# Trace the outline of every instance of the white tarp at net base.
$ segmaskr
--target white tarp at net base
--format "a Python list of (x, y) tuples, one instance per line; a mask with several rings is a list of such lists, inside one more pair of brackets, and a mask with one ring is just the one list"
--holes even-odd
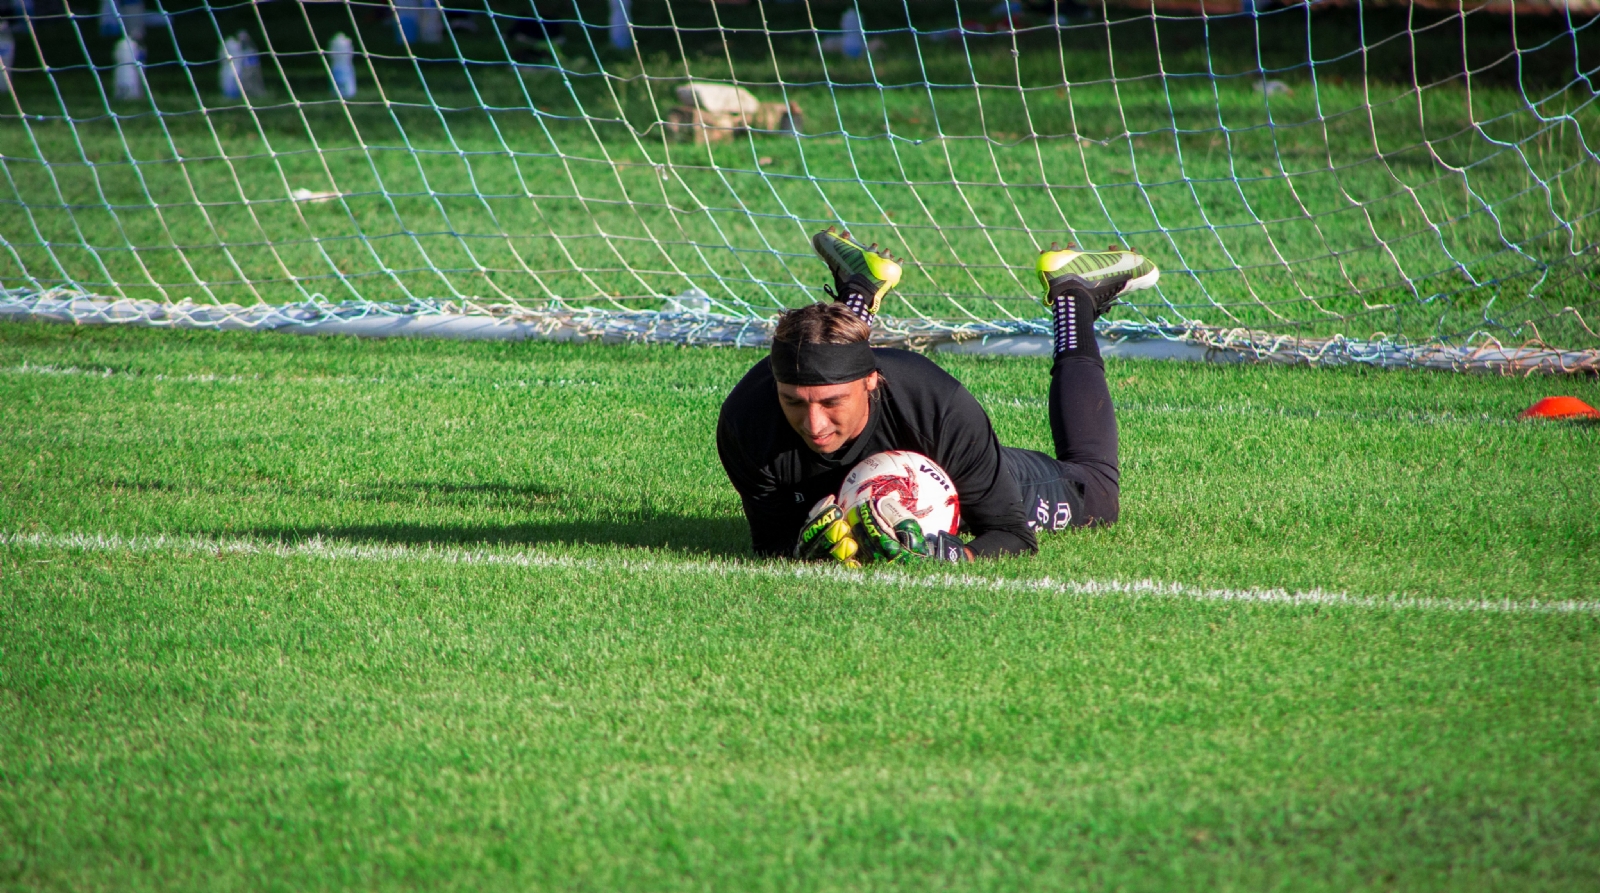
[[(642, 343), (761, 348), (770, 344), (773, 319), (729, 316), (700, 309), (636, 311), (558, 306), (535, 309), (510, 304), (465, 306), (452, 302), (417, 302), (409, 305), (315, 301), (286, 305), (215, 305), (108, 299), (63, 290), (41, 294), (16, 291), (0, 293), (0, 321), (37, 321), (97, 325), (128, 325), (223, 330), (247, 330), (368, 337), (417, 337), (462, 340), (543, 340), (569, 342)], [(1158, 326), (1103, 321), (1096, 327), (1110, 355), (1318, 366), (1359, 365), (1516, 373), (1600, 373), (1600, 349), (1567, 352), (1536, 344), (1506, 346), (1489, 337), (1464, 346), (1328, 338), (1303, 339), (1242, 329)], [(967, 353), (1048, 355), (1051, 347), (1047, 319), (953, 326), (925, 321), (879, 318), (872, 339), (875, 345)]]

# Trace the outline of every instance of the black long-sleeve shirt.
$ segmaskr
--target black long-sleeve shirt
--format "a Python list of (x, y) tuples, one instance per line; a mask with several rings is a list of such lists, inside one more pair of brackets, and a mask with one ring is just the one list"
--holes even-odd
[(724, 402), (717, 427), (717, 448), (725, 470), (740, 498), (750, 526), (754, 552), (767, 556), (790, 555), (810, 508), (823, 497), (837, 493), (848, 471), (866, 456), (887, 450), (910, 450), (930, 457), (950, 474), (959, 495), (962, 527), (975, 535), (968, 546), (979, 556), (1035, 552), (1037, 539), (1026, 523), (1019, 484), (1002, 466), (1000, 446), (990, 420), (974, 397), (954, 378), (927, 358), (902, 349), (873, 349), (883, 380), (874, 395), (864, 432), (838, 452), (827, 456), (813, 452), (790, 426), (779, 404), (775, 381), (765, 357), (750, 370)]

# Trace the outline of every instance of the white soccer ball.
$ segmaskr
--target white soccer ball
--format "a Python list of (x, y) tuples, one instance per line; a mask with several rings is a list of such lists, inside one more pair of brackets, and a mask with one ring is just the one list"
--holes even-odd
[(846, 511), (861, 503), (874, 499), (896, 501), (903, 512), (918, 520), (926, 537), (939, 532), (956, 533), (959, 523), (959, 496), (948, 474), (934, 461), (919, 453), (908, 451), (888, 451), (869, 456), (854, 467), (845, 478), (838, 499)]

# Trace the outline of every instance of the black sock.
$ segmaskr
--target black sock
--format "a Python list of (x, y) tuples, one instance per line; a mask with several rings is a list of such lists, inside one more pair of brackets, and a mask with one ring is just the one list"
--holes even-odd
[(1093, 302), (1086, 296), (1069, 293), (1057, 297), (1053, 306), (1054, 330), (1054, 356), (1059, 356), (1100, 358), (1100, 354), (1093, 327)]

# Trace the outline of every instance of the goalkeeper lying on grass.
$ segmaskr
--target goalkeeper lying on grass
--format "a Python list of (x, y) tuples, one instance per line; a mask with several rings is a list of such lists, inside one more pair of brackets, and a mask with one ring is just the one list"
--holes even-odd
[[(884, 297), (900, 280), (899, 264), (829, 229), (811, 241), (835, 277), (834, 303), (814, 305), (780, 315), (770, 356), (756, 364), (733, 390), (722, 407), (716, 436), (720, 459), (742, 501), (756, 554), (847, 562), (926, 560), (956, 561), (1037, 551), (1036, 533), (1117, 520), (1119, 500), (1116, 421), (1093, 329), (1093, 321), (1123, 293), (1152, 286), (1160, 274), (1152, 263), (1129, 249), (1086, 253), (1071, 246), (1042, 252), (1036, 265), (1056, 327), (1048, 413), (1057, 457), (1000, 445), (987, 414), (962, 385), (928, 358), (909, 351), (867, 347), (871, 322)], [(869, 454), (904, 449), (929, 456), (949, 473), (957, 490), (967, 542), (950, 533), (924, 539), (918, 531), (895, 531), (871, 502), (845, 513), (834, 498), (849, 470)]]

